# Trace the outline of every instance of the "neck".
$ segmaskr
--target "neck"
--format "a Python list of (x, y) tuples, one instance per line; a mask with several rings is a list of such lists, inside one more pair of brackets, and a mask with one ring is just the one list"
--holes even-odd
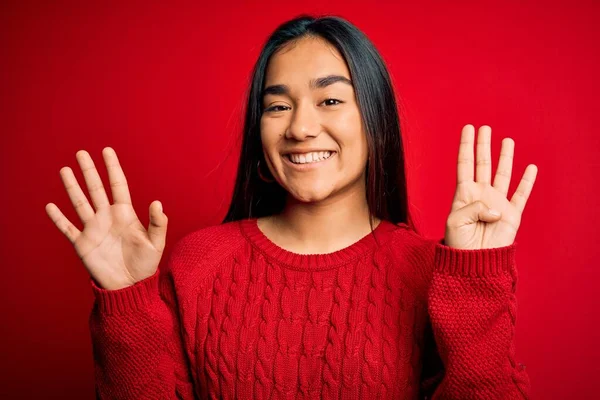
[[(317, 254), (330, 253), (345, 248), (356, 242), (371, 232), (371, 217), (366, 199), (364, 187), (339, 194), (334, 198), (319, 203), (306, 203), (300, 202), (290, 197), (287, 202), (284, 211), (280, 214), (265, 218), (259, 222), (259, 226), (266, 236), (279, 246), (290, 251), (301, 254)], [(373, 229), (379, 224), (378, 218), (372, 217)]]

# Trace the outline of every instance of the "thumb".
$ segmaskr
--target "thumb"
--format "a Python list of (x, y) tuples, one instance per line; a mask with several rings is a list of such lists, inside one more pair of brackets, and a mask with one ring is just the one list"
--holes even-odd
[(458, 210), (459, 215), (457, 219), (460, 226), (475, 223), (479, 221), (490, 222), (494, 222), (498, 221), (501, 217), (501, 213), (497, 210), (490, 209), (486, 204), (481, 201), (476, 201)]
[(168, 220), (167, 216), (163, 212), (161, 201), (153, 201), (149, 208), (149, 214), (150, 218), (148, 229), (148, 233), (150, 240), (156, 249), (161, 252), (164, 250)]

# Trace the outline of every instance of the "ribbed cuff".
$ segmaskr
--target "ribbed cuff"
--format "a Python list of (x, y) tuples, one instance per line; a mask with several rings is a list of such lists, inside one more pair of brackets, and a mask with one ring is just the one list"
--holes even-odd
[(137, 310), (148, 305), (159, 298), (159, 290), (158, 286), (159, 278), (159, 268), (155, 274), (130, 286), (121, 289), (113, 290), (107, 290), (100, 287), (96, 284), (93, 278), (90, 278), (92, 289), (98, 305), (100, 312), (109, 314), (124, 313)]
[(436, 245), (435, 252), (435, 271), (457, 276), (469, 276), (474, 277), (493, 276), (510, 271), (510, 268), (514, 266), (517, 242), (514, 242), (510, 245), (504, 247), (472, 250), (458, 249), (444, 245), (444, 239), (440, 239)]

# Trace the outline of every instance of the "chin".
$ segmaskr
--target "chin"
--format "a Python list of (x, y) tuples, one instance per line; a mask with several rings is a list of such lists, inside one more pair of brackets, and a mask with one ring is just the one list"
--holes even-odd
[(309, 188), (305, 187), (303, 188), (286, 188), (287, 192), (298, 201), (305, 203), (318, 202), (322, 201), (326, 199), (331, 195), (333, 191), (333, 187), (313, 187)]

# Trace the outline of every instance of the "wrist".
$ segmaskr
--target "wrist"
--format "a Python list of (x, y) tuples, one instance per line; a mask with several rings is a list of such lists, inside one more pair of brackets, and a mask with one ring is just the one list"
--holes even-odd
[(445, 245), (444, 238), (436, 244), (435, 255), (435, 271), (457, 276), (471, 276), (475, 277), (484, 276), (493, 276), (510, 270), (515, 264), (515, 257), (517, 244), (515, 241), (510, 245), (496, 248), (474, 249), (459, 249)]
[(93, 293), (100, 311), (108, 314), (119, 313), (123, 313), (142, 308), (148, 305), (156, 299), (159, 293), (158, 285), (159, 279), (159, 269), (157, 269), (154, 274), (146, 278), (131, 285), (116, 289), (107, 289), (99, 286), (93, 278), (90, 278)]

